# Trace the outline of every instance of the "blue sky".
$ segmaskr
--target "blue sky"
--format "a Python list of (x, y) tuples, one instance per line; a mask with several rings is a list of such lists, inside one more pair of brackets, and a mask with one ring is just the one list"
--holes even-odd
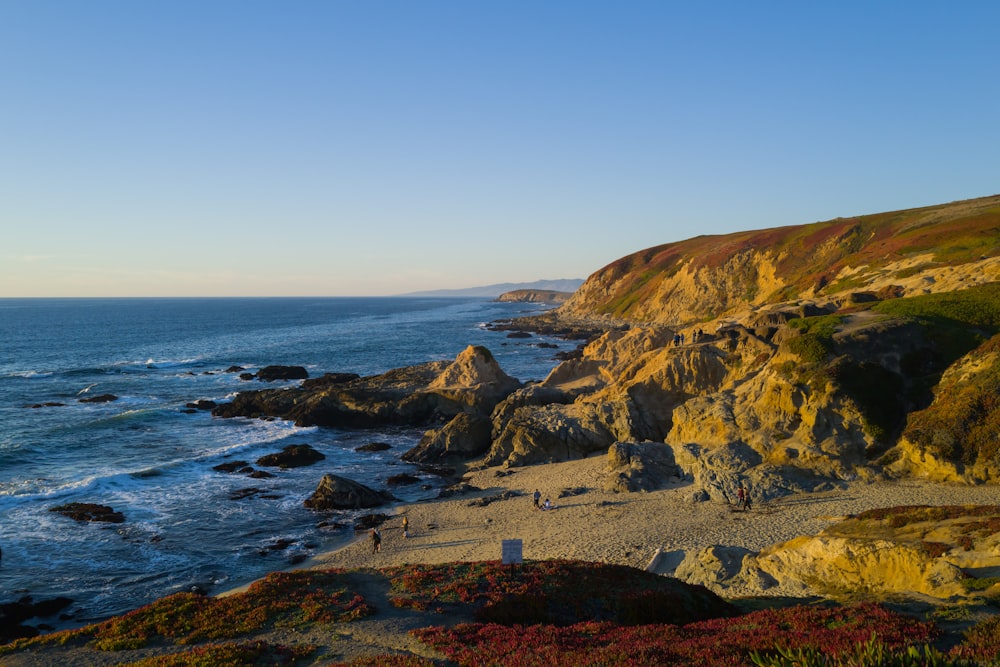
[(584, 0), (343, 0), (171, 2), (4, 0), (0, 13), (0, 296), (374, 295), (586, 276), (627, 253), (693, 236), (795, 224), (1000, 194), (1000, 49), (995, 48), (1000, 2), (592, 2)]

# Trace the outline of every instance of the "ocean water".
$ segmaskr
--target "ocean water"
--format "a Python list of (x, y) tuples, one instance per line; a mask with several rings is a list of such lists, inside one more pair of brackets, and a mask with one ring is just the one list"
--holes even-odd
[[(319, 527), (324, 518), (351, 524), (352, 513), (317, 513), (302, 507), (324, 473), (343, 475), (380, 489), (388, 476), (405, 472), (420, 475), (431, 490), (417, 485), (392, 488), (394, 494), (407, 502), (435, 496), (442, 482), (398, 460), (423, 434), (418, 428), (358, 431), (296, 427), (288, 422), (214, 418), (206, 411), (185, 412), (186, 403), (205, 398), (221, 403), (240, 391), (295, 383), (246, 382), (225, 369), (238, 365), (250, 372), (269, 364), (303, 365), (313, 378), (329, 371), (370, 375), (427, 361), (452, 359), (470, 343), (487, 346), (507, 373), (523, 381), (542, 379), (555, 365), (555, 349), (538, 346), (543, 341), (568, 350), (576, 343), (543, 337), (510, 338), (485, 326), (488, 322), (540, 312), (543, 306), (451, 298), (220, 298), (216, 299), (0, 299), (0, 604), (29, 594), (37, 601), (60, 595), (72, 598), (71, 618), (52, 625), (70, 628), (121, 613), (168, 594), (197, 587), (212, 593), (239, 585), (349, 540), (352, 530)], [(309, 443), (327, 457), (313, 466), (274, 472), (270, 480), (217, 472), (212, 466), (237, 459), (252, 462), (289, 444)], [(106, 504), (126, 515), (123, 524), (79, 523), (49, 510), (68, 501)], [(371, 441), (391, 444), (389, 451), (361, 454), (354, 449)], [(120, 397), (109, 403), (81, 403), (79, 399), (104, 394)], [(232, 494), (249, 487), (260, 491), (238, 501)]]

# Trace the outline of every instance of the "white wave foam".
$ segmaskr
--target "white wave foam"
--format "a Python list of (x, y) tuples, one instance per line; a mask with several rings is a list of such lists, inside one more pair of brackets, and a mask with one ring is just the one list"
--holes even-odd
[(25, 379), (30, 379), (47, 378), (52, 377), (55, 373), (48, 371), (27, 370), (23, 371), (14, 371), (9, 373), (5, 377)]

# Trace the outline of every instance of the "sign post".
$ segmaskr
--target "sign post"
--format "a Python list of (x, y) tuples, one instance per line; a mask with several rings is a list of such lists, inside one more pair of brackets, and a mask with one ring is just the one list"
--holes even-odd
[(517, 565), (523, 564), (523, 544), (521, 539), (502, 540), (501, 565), (509, 565), (512, 573)]

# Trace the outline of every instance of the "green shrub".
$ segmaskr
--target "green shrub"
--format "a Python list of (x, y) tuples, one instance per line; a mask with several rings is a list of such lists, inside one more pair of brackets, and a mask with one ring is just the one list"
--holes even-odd
[(921, 648), (910, 646), (905, 651), (901, 649), (891, 650), (873, 637), (869, 642), (858, 645), (851, 651), (839, 654), (828, 654), (826, 650), (817, 648), (779, 649), (775, 653), (754, 651), (749, 654), (753, 664), (759, 667), (957, 667), (971, 664), (963, 660), (952, 658), (929, 646)]

